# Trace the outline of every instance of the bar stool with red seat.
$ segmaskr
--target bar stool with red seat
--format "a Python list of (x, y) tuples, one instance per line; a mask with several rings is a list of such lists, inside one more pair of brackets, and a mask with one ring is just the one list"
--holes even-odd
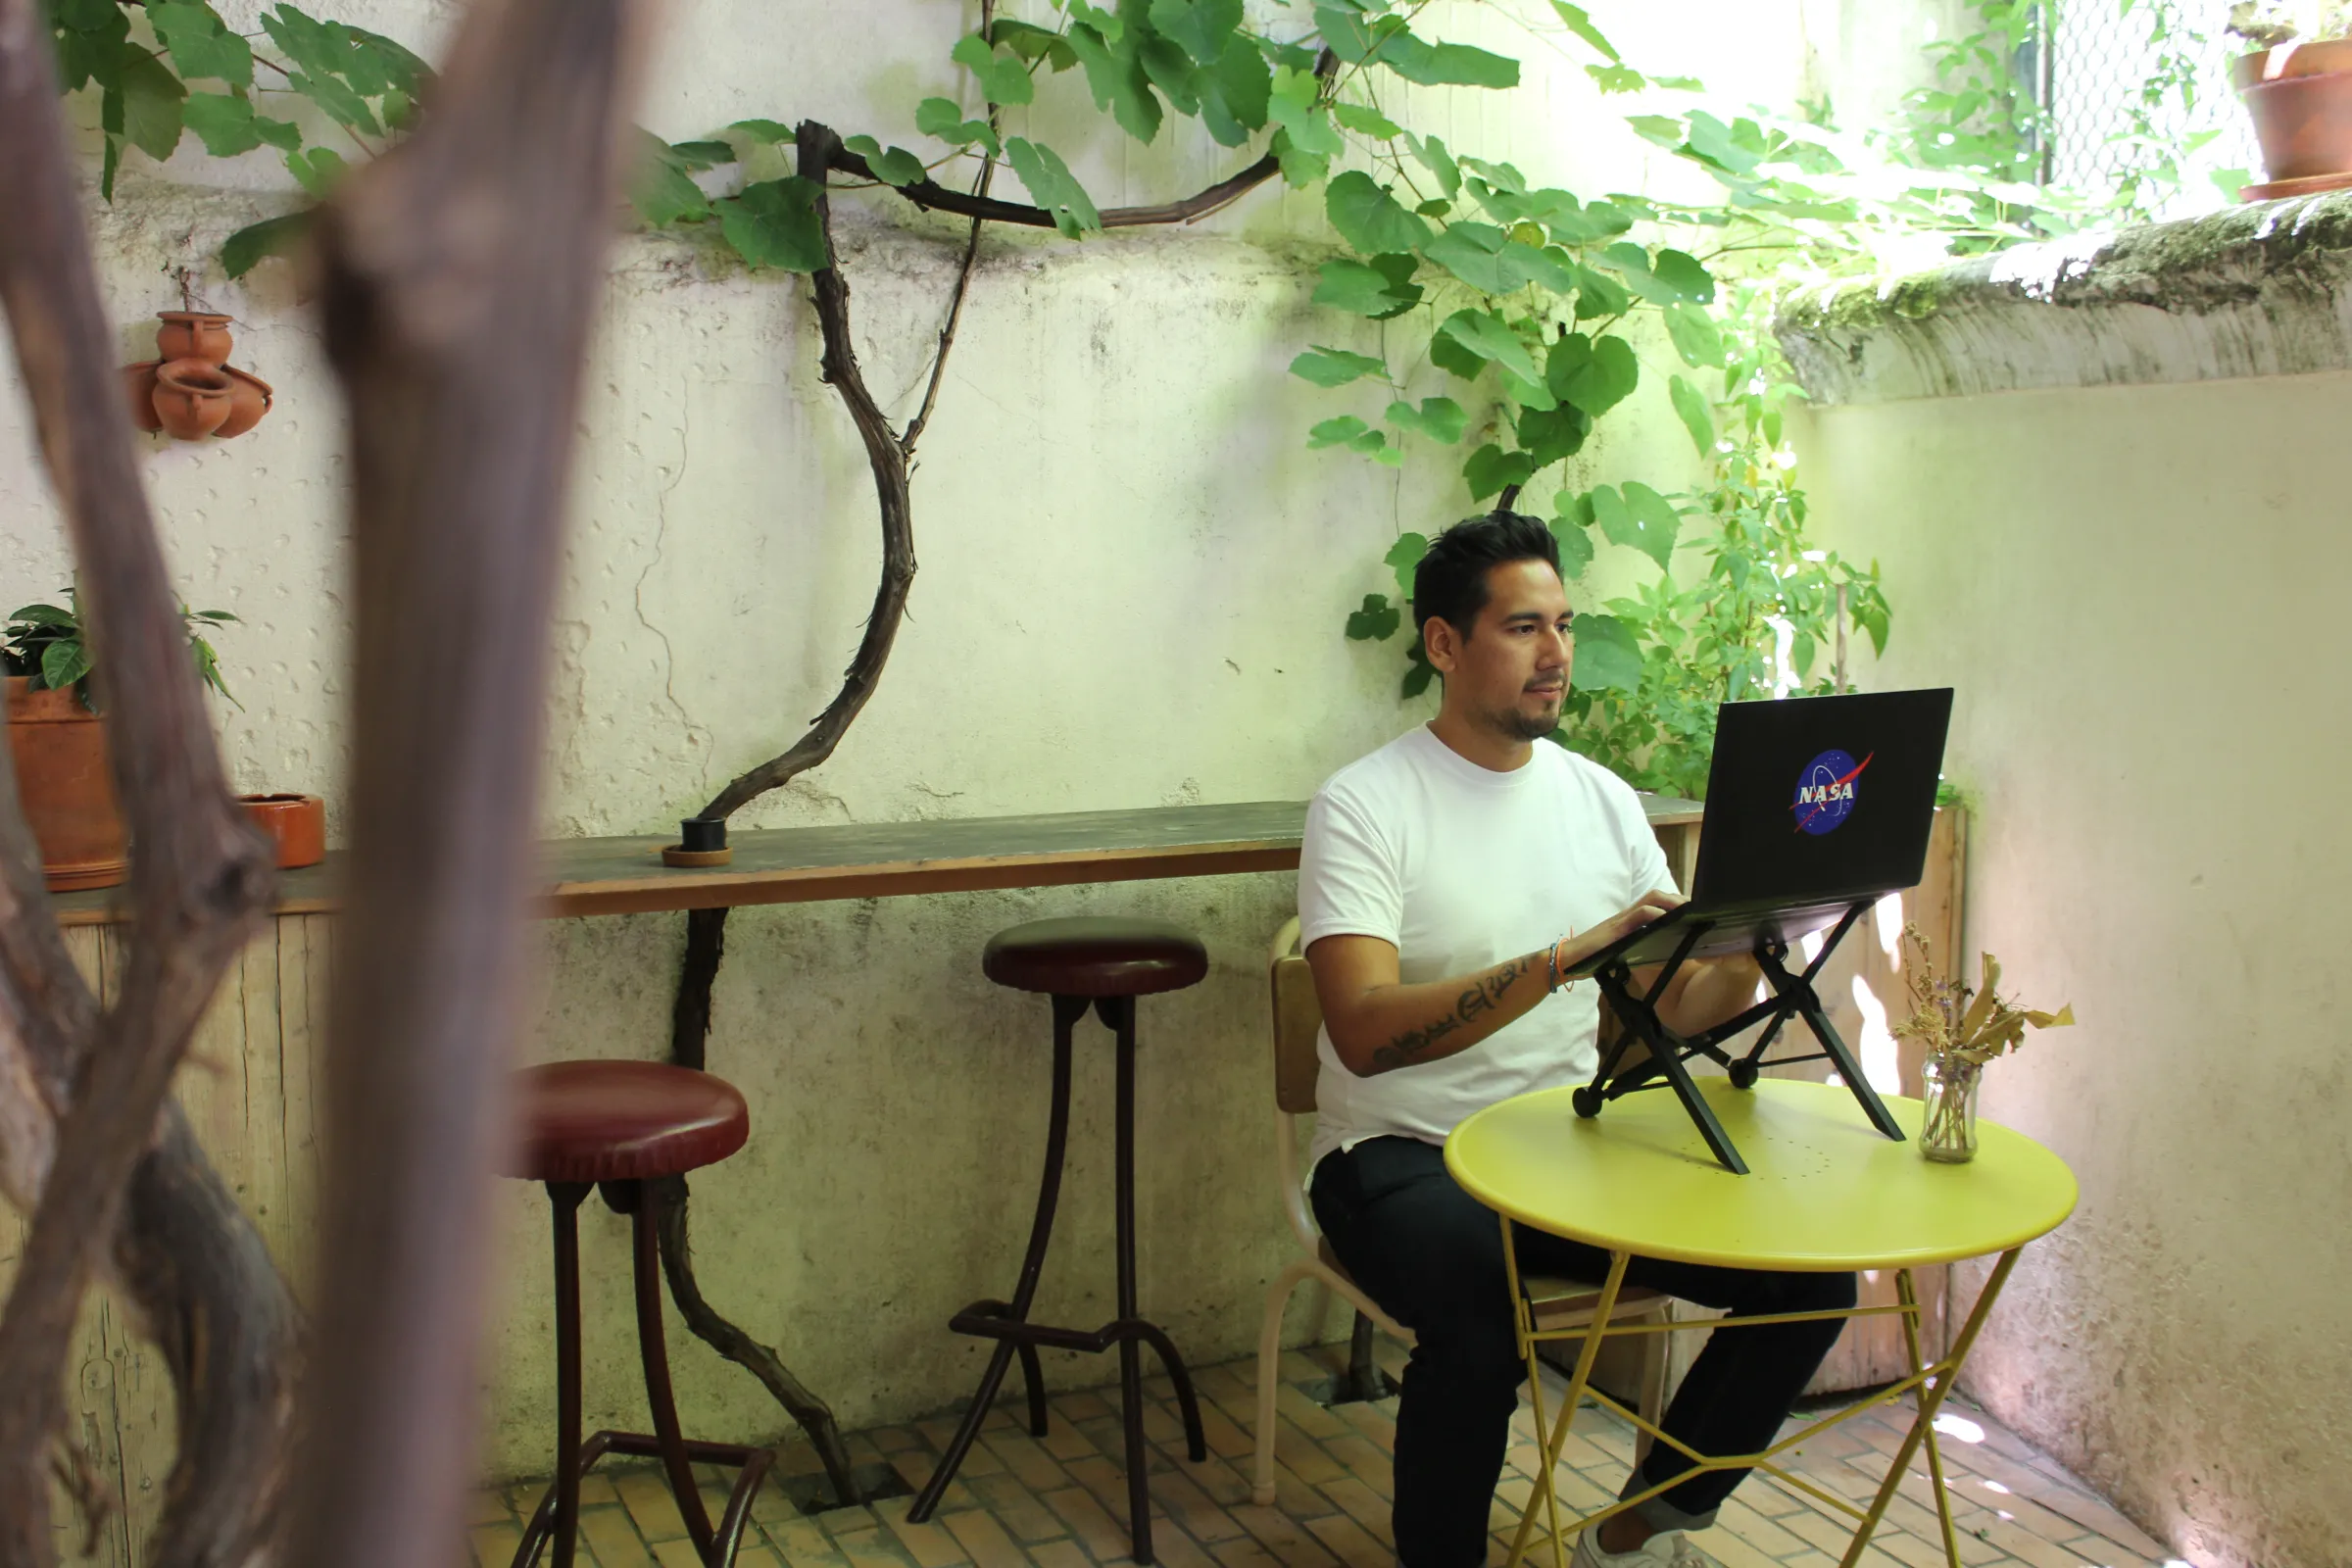
[[(522, 1141), (508, 1174), (545, 1183), (553, 1203), (559, 1370), (559, 1446), (556, 1474), (523, 1535), (512, 1568), (531, 1568), (550, 1540), (554, 1542), (553, 1568), (572, 1568), (576, 1547), (579, 1480), (606, 1452), (661, 1458), (695, 1550), (708, 1568), (726, 1568), (733, 1561), (752, 1500), (774, 1456), (768, 1449), (683, 1439), (674, 1405), (662, 1331), (658, 1235), (661, 1179), (718, 1162), (738, 1151), (748, 1138), (748, 1108), (735, 1087), (707, 1073), (660, 1062), (595, 1060), (549, 1063), (514, 1075)], [(631, 1217), (636, 1316), (654, 1435), (601, 1431), (583, 1443), (577, 1211), (592, 1188), (600, 1188), (609, 1206)], [(719, 1523), (712, 1527), (692, 1472), (694, 1463), (735, 1467), (740, 1471)]]
[[(1027, 1250), (1011, 1301), (986, 1299), (972, 1303), (950, 1320), (952, 1330), (998, 1341), (972, 1403), (908, 1515), (915, 1522), (928, 1519), (974, 1441), (1015, 1353), (1021, 1357), (1032, 1434), (1046, 1436), (1047, 1410), (1037, 1347), (1093, 1352), (1118, 1348), (1133, 1560), (1152, 1562), (1140, 1350), (1148, 1343), (1163, 1361), (1177, 1395), (1191, 1460), (1203, 1463), (1206, 1452), (1196, 1396), (1181, 1356), (1164, 1331), (1139, 1315), (1134, 1224), (1134, 1111), (1135, 998), (1186, 988), (1204, 978), (1208, 960), (1200, 940), (1175, 923), (1149, 919), (1083, 917), (1033, 922), (999, 932), (983, 948), (982, 970), (997, 984), (1052, 996), (1054, 1032), (1053, 1086), (1044, 1172)], [(1049, 1244), (1066, 1150), (1074, 1027), (1091, 1007), (1113, 1033), (1116, 1044), (1114, 1177), (1117, 1316), (1098, 1330), (1081, 1330), (1031, 1323), (1028, 1316)]]

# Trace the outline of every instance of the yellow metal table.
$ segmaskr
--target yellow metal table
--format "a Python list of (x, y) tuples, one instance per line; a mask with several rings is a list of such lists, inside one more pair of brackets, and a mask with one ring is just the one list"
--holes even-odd
[[(1859, 1521), (1842, 1568), (1853, 1568), (1913, 1457), (1925, 1444), (1950, 1565), (1961, 1568), (1933, 1421), (2025, 1244), (2060, 1225), (2077, 1203), (2077, 1182), (2058, 1156), (2014, 1130), (1982, 1123), (1980, 1153), (1967, 1164), (1938, 1164), (1875, 1131), (1843, 1088), (1769, 1078), (1744, 1091), (1710, 1077), (1699, 1088), (1752, 1167), (1744, 1176), (1723, 1169), (1672, 1095), (1634, 1095), (1594, 1119), (1577, 1116), (1567, 1088), (1505, 1101), (1466, 1119), (1446, 1143), (1446, 1166), (1462, 1187), (1500, 1215), (1519, 1346), (1526, 1358), (1544, 1457), (1510, 1554), (1516, 1568), (1541, 1506), (1562, 1568), (1567, 1552), (1552, 1477), (1573, 1414), (1587, 1394), (1706, 1469), (1760, 1468)], [(1700, 1455), (1589, 1385), (1602, 1337), (1879, 1313), (1900, 1313), (1911, 1374), (1873, 1397), (1748, 1455)], [(1897, 1269), (1898, 1304), (1685, 1324), (1610, 1324), (1628, 1263), (1637, 1256), (1749, 1269), (1834, 1272)], [(1777, 1464), (1775, 1457), (1831, 1425), (1917, 1391), (1917, 1416), (1867, 1511)], [(1520, 1290), (1512, 1221), (1609, 1250), (1613, 1259), (1591, 1329), (1538, 1331)], [(1923, 1360), (1911, 1268), (2000, 1253), (1980, 1298), (1940, 1360)], [(1547, 1423), (1536, 1347), (1550, 1338), (1583, 1340), (1563, 1408)], [(1692, 1470), (1567, 1525), (1578, 1529), (1661, 1494)], [(1915, 1139), (1922, 1107), (1918, 1100), (1888, 1099), (1888, 1109)]]

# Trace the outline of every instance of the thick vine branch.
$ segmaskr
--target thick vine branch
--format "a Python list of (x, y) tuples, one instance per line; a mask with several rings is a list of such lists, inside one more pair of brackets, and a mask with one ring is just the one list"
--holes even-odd
[(606, 273), (629, 82), (645, 39), (640, 0), (481, 0), (469, 12), (437, 83), (433, 112), (405, 143), (353, 176), (320, 212), (316, 237), (326, 347), (349, 406), (356, 609), (349, 897), (341, 922), (328, 1045), (317, 1365), (307, 1391), (288, 1563), (345, 1568), (425, 1568), (460, 1547), (479, 1418), (476, 1348), (484, 1306), (492, 1171), (508, 1137), (505, 1087), (518, 1030), (552, 615), (583, 361)]
[[(1179, 201), (1156, 205), (1109, 209), (1100, 212), (1101, 224), (1104, 229), (1195, 221), (1221, 209), (1280, 172), (1279, 160), (1270, 152), (1234, 175)], [(893, 188), (905, 199), (919, 208), (967, 217), (979, 220), (1046, 228), (1056, 227), (1054, 216), (1043, 208), (990, 198), (980, 192), (964, 193), (925, 179)], [(844, 150), (837, 153), (832, 166), (859, 178), (878, 179), (864, 158)]]
[(865, 446), (876, 488), (883, 537), (883, 567), (862, 639), (836, 697), (789, 751), (734, 779), (701, 810), (701, 817), (723, 819), (742, 805), (825, 760), (871, 695), (896, 636), (915, 570), (906, 455), (886, 416), (865, 385), (853, 343), (849, 314), (850, 290), (837, 266), (825, 187), (829, 170), (851, 163), (835, 132), (818, 122), (802, 122), (796, 135), (797, 172), (816, 185), (815, 211), (824, 239), (826, 265), (810, 278), (822, 343), (821, 375), (840, 395)]
[(111, 334), (99, 295), (61, 121), (46, 20), (34, 0), (0, 0), (0, 204), (12, 217), (0, 246), (0, 288), (48, 470), (62, 502), (77, 566), (91, 644), (107, 686), (113, 772), (135, 850), (128, 878), (136, 928), (117, 1007), (97, 1020), (74, 1069), (73, 1088), (0, 1328), (0, 1563), (48, 1562), (48, 1450), (65, 1414), (61, 1371), (81, 1298), (116, 1234), (132, 1175), (154, 1144), (175, 1067), (222, 971), (257, 928), (274, 878), (262, 838), (230, 797), (122, 415)]

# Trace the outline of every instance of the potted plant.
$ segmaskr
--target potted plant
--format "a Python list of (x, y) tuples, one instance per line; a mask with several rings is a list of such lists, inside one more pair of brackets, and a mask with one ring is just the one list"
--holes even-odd
[(2241, 200), (2264, 200), (2352, 186), (2352, 0), (2243, 0), (2230, 8), (2227, 29), (2250, 47), (2232, 63), (2232, 80), (2249, 109), (2269, 180), (2242, 189)]
[[(55, 891), (112, 886), (121, 881), (125, 869), (125, 834), (116, 799), (96, 694), (92, 690), (93, 665), (80, 623), (75, 593), (68, 588), (64, 605), (32, 604), (14, 612), (0, 640), (0, 664), (5, 666), (8, 732), (22, 808), (41, 850), (48, 885)], [(204, 683), (233, 702), (205, 632), (237, 618), (224, 611), (190, 612), (183, 609), (191, 651)]]
[(1940, 1162), (1962, 1162), (1974, 1157), (1977, 1148), (1977, 1103), (1984, 1065), (2020, 1046), (2027, 1030), (2073, 1025), (2071, 1004), (2054, 1013), (2022, 1008), (1995, 994), (2001, 968), (1990, 954), (1982, 955), (1983, 984), (1979, 989), (1939, 976), (1931, 960), (1927, 940), (1916, 925), (1906, 925), (1905, 940), (1911, 951), (1906, 972), (1915, 1006), (1910, 1016), (1890, 1031), (1896, 1037), (1920, 1040), (1927, 1053), (1923, 1067), (1925, 1107), (1919, 1141), (1924, 1157)]

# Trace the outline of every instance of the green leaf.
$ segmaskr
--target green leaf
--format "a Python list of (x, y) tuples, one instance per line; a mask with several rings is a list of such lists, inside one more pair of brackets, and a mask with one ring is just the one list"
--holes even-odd
[(1649, 84), (1647, 80), (1638, 70), (1619, 64), (1588, 65), (1584, 68), (1603, 94), (1621, 94), (1641, 91)]
[(1488, 443), (1476, 451), (1464, 465), (1463, 475), (1474, 502), (1496, 494), (1508, 485), (1524, 483), (1535, 471), (1534, 459), (1525, 452), (1506, 452), (1494, 443)]
[(630, 202), (647, 223), (658, 229), (677, 222), (706, 220), (713, 214), (709, 199), (659, 139), (646, 134), (641, 145), (641, 160), (629, 190)]
[(1152, 142), (1164, 115), (1131, 41), (1115, 46), (1093, 24), (1074, 24), (1066, 35), (1086, 72), (1090, 92), (1098, 108), (1110, 111), (1118, 124), (1141, 142)]
[(1406, 140), (1416, 159), (1424, 165), (1438, 180), (1443, 194), (1449, 201), (1457, 195), (1461, 187), (1461, 177), (1458, 166), (1440, 137), (1433, 135), (1426, 138), (1415, 138), (1408, 133)]
[(1410, 700), (1421, 696), (1438, 673), (1429, 662), (1420, 642), (1417, 638), (1409, 654), (1410, 662), (1400, 684), (1401, 699)]
[(183, 101), (188, 90), (160, 60), (142, 51), (131, 50), (124, 55), (121, 74), (123, 114), (123, 133), (127, 140), (160, 163), (169, 159), (179, 141), (183, 124)]
[(1486, 369), (1487, 362), (1477, 353), (1464, 345), (1457, 339), (1440, 330), (1431, 337), (1428, 350), (1432, 364), (1456, 377), (1467, 380), (1476, 380)]
[(985, 38), (973, 33), (960, 39), (951, 52), (951, 60), (971, 71), (978, 86), (990, 102), (1003, 105), (1022, 105), (1034, 101), (1034, 86), (1026, 67), (1016, 55), (997, 53)]
[(829, 254), (815, 205), (821, 193), (813, 181), (795, 175), (747, 185), (737, 196), (715, 203), (722, 233), (730, 246), (751, 266), (812, 274), (829, 265)]
[(1685, 365), (1694, 368), (1723, 366), (1725, 354), (1721, 333), (1708, 314), (1692, 306), (1677, 304), (1664, 309), (1661, 313), (1670, 338)]
[(1631, 307), (1632, 298), (1628, 290), (1592, 269), (1581, 267), (1578, 270), (1578, 292), (1574, 315), (1578, 321), (1621, 315)]
[(42, 625), (77, 626), (78, 622), (74, 614), (59, 607), (44, 603), (37, 603), (20, 608), (9, 615), (8, 620)]
[(1014, 171), (1037, 205), (1052, 213), (1058, 230), (1073, 240), (1101, 228), (1101, 219), (1092, 199), (1061, 159), (1051, 147), (1016, 136), (1006, 140), (1005, 149)]
[(1202, 69), (1198, 77), (1200, 99), (1200, 118), (1216, 141), (1225, 146), (1243, 146), (1252, 131), (1262, 128), (1268, 122), (1272, 84), (1272, 69), (1263, 55), (1247, 35), (1236, 35), (1215, 67)]
[(1396, 632), (1401, 623), (1401, 613), (1384, 594), (1366, 594), (1361, 609), (1348, 614), (1346, 625), (1346, 636), (1351, 640), (1386, 640)]
[(1565, 0), (1552, 0), (1553, 8), (1570, 30), (1612, 63), (1621, 60), (1619, 52), (1592, 22), (1584, 9)]
[(1547, 525), (1557, 544), (1560, 560), (1559, 569), (1563, 579), (1572, 580), (1579, 578), (1593, 557), (1594, 549), (1584, 526), (1572, 517), (1554, 516)]
[(1221, 61), (1244, 17), (1244, 0), (1152, 0), (1147, 13), (1152, 28), (1177, 44), (1198, 64), (1205, 68)]
[(308, 194), (321, 201), (330, 195), (347, 171), (346, 162), (337, 151), (326, 148), (316, 148), (306, 151), (298, 150), (286, 153), (284, 161), (287, 168)]
[(1147, 77), (1166, 98), (1170, 107), (1188, 117), (1198, 114), (1200, 107), (1199, 70), (1183, 49), (1164, 37), (1151, 36), (1139, 39), (1136, 52)]
[(894, 145), (885, 151), (872, 136), (859, 135), (847, 138), (843, 144), (845, 149), (865, 158), (876, 178), (895, 187), (917, 183), (927, 178), (927, 172), (919, 157)]
[(1390, 403), (1385, 416), (1389, 422), (1442, 444), (1458, 444), (1466, 430), (1467, 416), (1461, 406), (1450, 398), (1436, 396), (1423, 399), (1418, 408), (1408, 402), (1400, 400)]
[(668, 151), (690, 171), (698, 172), (727, 165), (738, 161), (734, 146), (722, 140), (705, 139), (670, 144)]
[(990, 43), (1007, 48), (1025, 62), (1046, 61), (1056, 74), (1077, 65), (1077, 57), (1064, 36), (1056, 30), (1032, 24), (999, 18), (993, 24), (989, 37)]
[(104, 133), (101, 186), (102, 199), (111, 204), (122, 148), (124, 144), (122, 129), (123, 116), (122, 95), (119, 87), (110, 85), (103, 89), (101, 97), (101, 125)]
[(77, 636), (49, 642), (43, 650), (40, 665), (43, 685), (49, 689), (63, 691), (71, 688), (90, 671), (91, 662), (84, 646)]
[(291, 255), (307, 235), (312, 221), (312, 213), (300, 212), (263, 220), (240, 229), (228, 236), (221, 246), (220, 260), (223, 270), (231, 278), (241, 277), (265, 258)]
[(1294, 145), (1288, 129), (1278, 129), (1270, 144), (1270, 150), (1277, 159), (1286, 183), (1290, 188), (1303, 190), (1325, 179), (1328, 174), (1332, 159), (1330, 154), (1304, 150)]
[(218, 79), (235, 87), (250, 87), (253, 79), (253, 61), (250, 47), (244, 37), (230, 30), (208, 6), (181, 0), (148, 6), (147, 16), (159, 38), (165, 43), (181, 77)]
[(1555, 292), (1566, 292), (1575, 285), (1576, 269), (1557, 253), (1539, 249), (1508, 237), (1504, 231), (1490, 224), (1457, 220), (1422, 249), (1422, 254), (1473, 287), (1490, 294), (1506, 294), (1535, 281)]
[[(796, 139), (795, 128), (769, 119), (754, 118), (734, 122), (726, 128), (742, 131), (758, 140), (771, 144), (789, 143)], [(934, 99), (917, 108), (917, 121), (920, 125), (924, 107), (931, 103), (948, 103), (951, 111), (960, 114), (949, 100)]]
[[(935, 97), (922, 100), (915, 110), (915, 122), (918, 131), (955, 145), (980, 145), (989, 156), (1000, 156), (1000, 140), (984, 119), (965, 119), (958, 105), (950, 99)], [(791, 132), (778, 125), (785, 133), (781, 139), (791, 139)]]
[(1598, 200), (1581, 205), (1571, 193), (1547, 189), (1530, 194), (1527, 216), (1544, 225), (1555, 240), (1567, 246), (1581, 246), (1623, 234), (1632, 227), (1635, 219), (1610, 203)]
[(1528, 383), (1538, 383), (1543, 380), (1525, 345), (1504, 321), (1492, 312), (1464, 310), (1455, 313), (1439, 327), (1439, 335), (1450, 338), (1479, 358), (1494, 364)]
[(1751, 174), (1762, 163), (1763, 142), (1760, 129), (1752, 121), (1740, 120), (1730, 126), (1703, 111), (1694, 110), (1688, 116), (1688, 145), (1690, 152), (1736, 174)]
[(1350, 444), (1372, 428), (1362, 418), (1352, 416), (1340, 416), (1317, 423), (1310, 427), (1307, 446), (1312, 449)]
[(1715, 297), (1715, 282), (1702, 264), (1684, 251), (1669, 248), (1658, 250), (1651, 264), (1651, 272), (1660, 283), (1671, 289), (1680, 300), (1695, 304), (1711, 303)]
[(1521, 68), (1517, 60), (1466, 45), (1446, 43), (1430, 45), (1404, 31), (1385, 39), (1378, 51), (1377, 61), (1401, 77), (1422, 85), (1449, 84), (1503, 89), (1518, 86)]
[(1331, 105), (1332, 114), (1341, 125), (1348, 129), (1384, 140), (1391, 140), (1402, 134), (1402, 128), (1373, 108), (1342, 102)]
[(1669, 393), (1672, 405), (1691, 437), (1699, 454), (1704, 457), (1712, 452), (1716, 439), (1712, 412), (1705, 397), (1686, 377), (1676, 374), (1670, 378)]
[(1630, 481), (1621, 492), (1605, 485), (1590, 492), (1595, 519), (1605, 538), (1647, 555), (1664, 569), (1668, 564), (1679, 533), (1680, 515), (1654, 489)]
[(1282, 126), (1292, 146), (1304, 153), (1327, 158), (1339, 156), (1347, 145), (1332, 124), (1327, 111), (1321, 105), (1302, 110), (1277, 91), (1270, 98), (1268, 114), (1271, 120)]
[(1519, 444), (1529, 455), (1537, 470), (1578, 452), (1592, 426), (1592, 417), (1571, 406), (1546, 409), (1522, 408), (1514, 422)]
[(1615, 616), (1594, 612), (1576, 615), (1570, 625), (1576, 644), (1571, 686), (1577, 690), (1614, 690), (1632, 693), (1641, 690), (1643, 659), (1633, 631)]
[(198, 136), (209, 153), (217, 157), (232, 157), (261, 146), (262, 140), (250, 103), (242, 97), (207, 92), (192, 93), (183, 105), (184, 125)]
[(1320, 386), (1333, 388), (1371, 374), (1387, 379), (1387, 367), (1381, 359), (1318, 345), (1295, 358), (1290, 367), (1291, 373)]
[(1428, 550), (1429, 540), (1421, 533), (1408, 531), (1400, 535), (1383, 559), (1395, 575), (1403, 596), (1409, 601), (1413, 592), (1415, 570)]
[(1336, 230), (1353, 249), (1366, 256), (1418, 250), (1432, 239), (1427, 223), (1407, 211), (1384, 188), (1361, 171), (1350, 171), (1332, 179), (1326, 188), (1326, 211)]
[(1580, 333), (1565, 334), (1548, 352), (1545, 374), (1546, 383), (1557, 398), (1595, 419), (1630, 395), (1638, 383), (1639, 366), (1630, 345), (1621, 337), (1607, 334), (1594, 341)]
[(103, 89), (117, 88), (129, 31), (129, 15), (114, 0), (67, 0), (53, 7), (52, 16), (62, 28), (56, 35), (58, 66), (64, 91), (76, 91), (95, 79)]
[(1396, 317), (1419, 303), (1424, 291), (1411, 281), (1417, 259), (1408, 254), (1377, 257), (1369, 264), (1348, 260), (1327, 262), (1317, 270), (1320, 281), (1312, 297), (1313, 302), (1378, 319)]

